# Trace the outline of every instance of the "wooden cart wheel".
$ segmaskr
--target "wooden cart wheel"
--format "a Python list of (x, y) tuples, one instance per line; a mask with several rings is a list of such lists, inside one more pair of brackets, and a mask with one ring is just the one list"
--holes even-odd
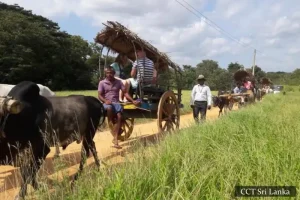
[(158, 131), (161, 132), (170, 131), (174, 131), (175, 129), (179, 129), (180, 121), (180, 111), (177, 99), (175, 95), (172, 91), (166, 91), (161, 97), (159, 103), (157, 113), (157, 119)]
[[(122, 118), (120, 131), (118, 136), (118, 140), (123, 141), (127, 140), (131, 135), (133, 131), (134, 125), (134, 118), (127, 118), (123, 116)], [(114, 123), (110, 125), (108, 124), (108, 126), (113, 137), (113, 131), (115, 128), (116, 124), (114, 121)], [(106, 122), (108, 123), (108, 121)]]
[(123, 117), (121, 125), (121, 128), (120, 132), (118, 136), (118, 140), (123, 141), (127, 140), (131, 135), (133, 131), (134, 125), (134, 118), (129, 118)]

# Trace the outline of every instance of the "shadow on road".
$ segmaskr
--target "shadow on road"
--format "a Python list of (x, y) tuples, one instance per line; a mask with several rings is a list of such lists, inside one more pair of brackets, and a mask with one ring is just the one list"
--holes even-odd
[[(49, 177), (61, 170), (66, 169), (72, 167), (76, 167), (76, 172), (78, 168), (76, 165), (80, 163), (81, 155), (80, 150), (72, 153), (61, 154), (59, 158), (50, 157), (46, 158), (46, 159), (40, 170), (39, 169), (38, 177), (43, 177), (47, 176), (47, 178), (42, 180), (46, 180), (47, 184), (53, 183), (54, 179)], [(163, 137), (169, 133), (158, 133), (156, 134), (146, 135), (134, 137), (129, 139), (122, 144), (123, 149), (117, 150), (117, 149), (109, 155), (105, 157), (101, 158), (102, 164), (105, 164), (109, 160), (115, 157), (120, 156), (124, 157), (129, 154), (133, 153), (136, 149), (140, 147), (144, 147), (150, 144), (155, 144), (163, 138)], [(21, 176), (20, 178), (19, 168), (12, 168), (14, 169), (0, 173), (0, 193), (4, 192), (11, 189), (19, 187), (21, 182)], [(85, 168), (92, 168), (96, 167), (94, 161), (92, 154), (87, 160), (87, 165), (86, 163)], [(74, 173), (69, 176), (70, 180), (73, 178)], [(61, 167), (55, 167), (58, 162)], [(118, 165), (117, 163), (112, 165)]]

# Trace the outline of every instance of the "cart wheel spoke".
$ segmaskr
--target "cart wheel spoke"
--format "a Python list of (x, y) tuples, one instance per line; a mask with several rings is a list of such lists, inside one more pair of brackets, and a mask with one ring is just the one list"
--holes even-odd
[(128, 123), (126, 122), (128, 121), (124, 121), (124, 125), (123, 123), (124, 128), (127, 128), (129, 131), (130, 127)]
[(164, 115), (168, 116), (169, 114), (163, 107), (162, 110), (164, 114)]
[[(134, 123), (134, 118), (126, 118), (122, 120), (121, 125), (120, 131), (121, 133), (118, 137), (119, 140), (124, 141), (130, 137), (133, 131)], [(117, 125), (115, 123), (113, 127), (109, 127), (110, 129), (111, 134), (113, 135), (113, 131), (115, 126)]]
[(169, 117), (165, 117), (167, 118), (162, 119), (162, 121), (168, 121), (169, 119)]
[(162, 129), (165, 130), (166, 130), (168, 123), (166, 120), (165, 123)]

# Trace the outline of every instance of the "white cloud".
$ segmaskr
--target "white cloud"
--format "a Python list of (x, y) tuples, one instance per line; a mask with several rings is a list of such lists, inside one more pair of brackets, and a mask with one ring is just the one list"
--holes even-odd
[(276, 3), (272, 5), (271, 4), (270, 10), (272, 13), (273, 14), (279, 14), (280, 10), (281, 12), (282, 6), (280, 2), (279, 2), (277, 3)]
[[(108, 20), (113, 21), (118, 21), (137, 33), (143, 38), (149, 41), (159, 49), (166, 52), (170, 52), (171, 59), (180, 64), (189, 64), (194, 65), (206, 58), (217, 59), (222, 66), (226, 66), (230, 60), (237, 61), (246, 66), (251, 66), (253, 50), (251, 47), (244, 48), (228, 37), (233, 37), (243, 44), (253, 46), (269, 56), (264, 57), (258, 53), (258, 60), (257, 64), (267, 71), (274, 70), (282, 70), (282, 63), (290, 63), (286, 71), (291, 71), (298, 66), (300, 59), (297, 55), (300, 51), (296, 47), (300, 46), (300, 38), (298, 38), (300, 31), (300, 5), (298, 0), (281, 1), (275, 0), (216, 0), (214, 4), (211, 0), (185, 0), (199, 11), (211, 19), (229, 34), (221, 33), (213, 28), (211, 23), (207, 24), (205, 19), (197, 12), (197, 17), (173, 0), (146, 0), (142, 1), (134, 0), (129, 1), (119, 0), (8, 0), (2, 0), (3, 2), (11, 4), (17, 3), (26, 9), (34, 10), (33, 12), (50, 18), (55, 21), (59, 21), (60, 18), (73, 14), (84, 20), (89, 22), (90, 26), (94, 26), (100, 29), (103, 28), (102, 23)], [(282, 59), (282, 62), (275, 61), (273, 58)], [(178, 1), (188, 7), (183, 0)], [(281, 56), (287, 54), (290, 56)]]
[(273, 27), (273, 34), (274, 36), (282, 34), (286, 34), (299, 33), (300, 29), (300, 26), (298, 22), (297, 21), (293, 21), (286, 16), (283, 16), (276, 20), (276, 21)]
[(300, 48), (290, 48), (288, 52), (291, 54), (293, 54), (300, 53)]
[(246, 37), (241, 37), (239, 41), (241, 43), (246, 45), (250, 45), (252, 40), (250, 38)]

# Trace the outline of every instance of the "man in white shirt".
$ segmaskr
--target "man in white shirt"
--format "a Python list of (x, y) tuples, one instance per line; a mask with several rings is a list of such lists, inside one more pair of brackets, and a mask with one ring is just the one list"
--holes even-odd
[(203, 75), (199, 75), (197, 79), (198, 83), (198, 84), (194, 86), (191, 95), (191, 100), (190, 104), (193, 109), (193, 116), (196, 122), (198, 123), (199, 121), (198, 117), (200, 111), (201, 117), (201, 121), (204, 121), (206, 118), (206, 111), (211, 109), (211, 105), (212, 97), (210, 88), (206, 85), (204, 83), (206, 80)]

